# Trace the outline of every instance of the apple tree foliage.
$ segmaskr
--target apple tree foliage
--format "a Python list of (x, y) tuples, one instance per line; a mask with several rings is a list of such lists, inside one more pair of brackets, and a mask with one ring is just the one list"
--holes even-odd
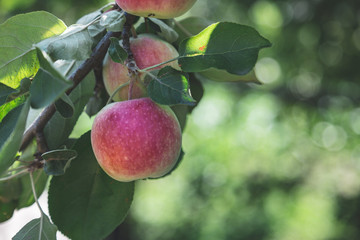
[[(40, 11), (17, 15), (0, 24), (0, 212), (0, 222), (5, 221), (12, 217), (14, 210), (32, 205), (49, 183), (49, 208), (50, 216), (46, 216), (39, 205), (41, 217), (33, 220), (27, 224), (15, 235), (13, 239), (55, 239), (57, 229), (72, 239), (102, 239), (109, 235), (124, 219), (131, 205), (135, 188), (133, 182), (126, 183), (118, 182), (106, 175), (99, 166), (92, 151), (89, 132), (78, 139), (70, 139), (69, 137), (81, 113), (85, 111), (90, 116), (96, 115), (110, 98), (104, 90), (101, 74), (102, 61), (107, 51), (115, 62), (124, 63), (128, 62), (131, 55), (130, 46), (125, 46), (126, 38), (142, 33), (152, 33), (174, 45), (178, 50), (180, 56), (170, 61), (178, 61), (182, 71), (167, 67), (155, 71), (153, 66), (139, 71), (146, 73), (147, 94), (156, 103), (172, 106), (183, 128), (187, 116), (201, 99), (203, 89), (198, 78), (199, 74), (211, 80), (222, 81), (257, 82), (251, 73), (260, 50), (272, 44), (252, 28), (237, 23), (223, 22), (212, 23), (205, 19), (194, 17), (187, 18), (179, 22), (173, 19), (163, 20), (152, 18), (141, 18), (125, 13), (114, 4), (110, 4), (84, 16), (71, 26), (66, 26), (62, 20), (48, 12)], [(182, 152), (175, 169), (178, 166), (184, 153)]]

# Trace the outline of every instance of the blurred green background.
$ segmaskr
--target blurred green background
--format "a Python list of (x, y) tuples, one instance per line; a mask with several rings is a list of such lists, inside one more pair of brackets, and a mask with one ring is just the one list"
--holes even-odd
[[(126, 221), (115, 234), (125, 239), (142, 239), (146, 240), (165, 239), (214, 240), (223, 239), (330, 240), (360, 240), (360, 108), (359, 104), (360, 84), (360, 1), (306, 0), (251, 1), (247, 0), (199, 0), (188, 15), (202, 16), (214, 21), (231, 21), (253, 26), (273, 43), (273, 47), (261, 51), (255, 70), (257, 76), (265, 85), (234, 83), (215, 83), (204, 79), (205, 93), (204, 98), (189, 117), (184, 134), (183, 145), (186, 155), (179, 168), (171, 175), (160, 180), (138, 181), (133, 205)], [(0, 0), (0, 22), (15, 14), (42, 9), (53, 13), (70, 25), (80, 16), (104, 5), (107, 1), (93, 0)], [(74, 137), (87, 130), (90, 120), (82, 116), (82, 125), (75, 130)]]

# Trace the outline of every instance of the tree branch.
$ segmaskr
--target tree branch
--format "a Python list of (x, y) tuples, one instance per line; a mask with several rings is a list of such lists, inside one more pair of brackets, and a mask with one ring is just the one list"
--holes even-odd
[(130, 46), (130, 35), (132, 31), (132, 27), (134, 22), (136, 18), (136, 16), (126, 13), (125, 12), (126, 20), (126, 21), (123, 28), (122, 35), (122, 41), (124, 50), (128, 53), (128, 57), (126, 61), (126, 65), (128, 69), (130, 77), (130, 82), (128, 94), (128, 100), (132, 99), (132, 94), (133, 86), (136, 80), (138, 75), (137, 66), (132, 52)]
[[(66, 94), (70, 94), (92, 69), (94, 69), (98, 64), (102, 63), (107, 50), (110, 44), (110, 37), (119, 37), (121, 33), (119, 32), (108, 32), (98, 44), (94, 50), (92, 54), (69, 78), (73, 82), (73, 86), (66, 91)], [(28, 146), (31, 141), (36, 135), (37, 133), (42, 132), (47, 123), (52, 117), (56, 111), (55, 105), (52, 104), (45, 108), (33, 123), (27, 130), (24, 134), (20, 150), (24, 150)]]

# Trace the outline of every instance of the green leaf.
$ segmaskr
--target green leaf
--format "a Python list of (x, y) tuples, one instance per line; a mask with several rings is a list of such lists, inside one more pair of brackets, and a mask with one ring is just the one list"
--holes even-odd
[(30, 101), (28, 100), (22, 105), (13, 110), (13, 114), (8, 114), (3, 120), (0, 124), (0, 175), (13, 164), (15, 156), (20, 147), (22, 139), (22, 136), (24, 132), (28, 113), (30, 108)]
[(20, 85), (20, 81), (24, 78), (33, 76), (38, 71), (39, 65), (34, 47), (33, 45), (43, 40), (62, 33), (66, 29), (66, 25), (62, 21), (51, 14), (43, 11), (17, 15), (9, 19), (4, 23), (0, 25), (0, 82), (14, 89)]
[(73, 150), (66, 149), (62, 149), (60, 150), (56, 150), (52, 151), (42, 154), (42, 158), (46, 161), (44, 167), (44, 171), (45, 171), (47, 175), (53, 175), (57, 176), (65, 174), (66, 169), (69, 167), (72, 160), (77, 157), (77, 152)]
[(271, 46), (270, 42), (266, 39), (259, 35), (257, 31), (250, 27), (234, 23), (222, 22), (213, 24), (208, 27), (197, 35), (186, 39), (182, 41), (179, 47), (179, 51), (180, 57), (178, 61), (183, 71), (188, 72), (200, 72), (212, 68), (222, 69), (232, 74), (244, 75), (250, 71), (254, 66), (257, 60), (260, 49)]
[(165, 39), (167, 41), (171, 43), (176, 41), (177, 40), (179, 36), (177, 32), (172, 28), (166, 24), (166, 23), (159, 19), (154, 18), (150, 18), (148, 19), (159, 27), (159, 35)]
[[(8, 113), (12, 110), (21, 105), (26, 101), (27, 97), (26, 96), (22, 96), (15, 99), (0, 106), (0, 122), (3, 121), (3, 120)], [(1, 140), (1, 135), (0, 138)], [(1, 142), (0, 145), (1, 147)]]
[(55, 106), (58, 112), (65, 118), (70, 118), (74, 115), (75, 107), (72, 101), (68, 95), (64, 93), (61, 97), (62, 98), (58, 99), (55, 103)]
[(179, 45), (181, 41), (191, 36), (195, 35), (199, 33), (203, 30), (210, 25), (215, 23), (207, 19), (199, 17), (192, 16), (179, 21), (179, 25), (176, 25), (174, 29), (176, 30), (179, 35), (179, 37), (176, 42)]
[(16, 179), (12, 179), (7, 181), (1, 182), (0, 183), (0, 222), (3, 222), (11, 218), (16, 207), (18, 202), (17, 200), (21, 192), (21, 185), (20, 181), (17, 177)]
[(51, 223), (47, 215), (46, 215), (42, 213), (42, 218), (34, 219), (25, 225), (12, 239), (15, 240), (41, 239), (42, 240), (56, 240), (56, 236), (57, 228), (54, 224)]
[(91, 117), (97, 114), (106, 104), (109, 97), (105, 89), (103, 88), (102, 88), (92, 96), (86, 106), (86, 110), (85, 110), (88, 116)]
[(83, 111), (89, 99), (93, 94), (94, 89), (95, 85), (95, 80), (93, 75), (88, 75), (72, 92), (69, 96), (74, 105), (74, 113), (72, 117), (66, 119), (57, 111), (47, 124), (44, 129), (44, 133), (49, 149), (54, 150), (65, 144), (75, 125), (80, 115)]
[(4, 118), (2, 122), (0, 122), (0, 148), (4, 145), (6, 141), (10, 136), (12, 132), (16, 125), (16, 123), (19, 118), (23, 106), (19, 106), (23, 104), (19, 104), (19, 105), (9, 111), (9, 114)]
[(173, 105), (175, 106), (171, 106), (172, 111), (174, 112), (179, 122), (182, 132), (184, 129), (186, 124), (187, 116), (189, 110), (189, 106), (185, 105)]
[(54, 60), (62, 59), (65, 60), (83, 60), (87, 59), (91, 55), (94, 44), (94, 39), (90, 36), (87, 25), (75, 24), (70, 26), (60, 35), (40, 42), (37, 46), (48, 53), (50, 57)]
[(31, 84), (31, 80), (29, 78), (25, 78), (21, 80), (20, 87), (15, 91), (9, 95), (8, 94), (7, 101), (10, 101), (22, 96), (28, 94), (30, 89)]
[(196, 101), (196, 105), (192, 106), (189, 106), (189, 112), (190, 114), (197, 105), (198, 105), (202, 98), (204, 94), (204, 88), (202, 83), (197, 77), (195, 74), (189, 74), (189, 80), (191, 88), (191, 92), (192, 96)]
[(78, 152), (78, 157), (72, 161), (71, 166), (64, 175), (52, 178), (49, 190), (49, 210), (53, 221), (58, 227), (61, 232), (70, 238), (79, 240), (98, 239), (103, 239), (111, 233), (124, 219), (132, 202), (134, 189), (134, 182), (126, 183), (119, 182), (109, 177), (99, 166), (93, 153), (90, 140), (90, 131), (82, 136), (76, 144), (74, 150)]
[[(20, 178), (20, 179), (22, 187), (22, 191), (20, 197), (18, 201), (19, 201), (17, 208), (18, 209), (20, 209), (26, 207), (31, 206), (35, 201), (32, 191), (29, 175), (25, 175)], [(40, 169), (34, 172), (33, 173), (34, 182), (35, 186), (35, 190), (38, 197), (41, 195), (45, 189), (47, 183), (48, 177), (42, 169)]]
[[(8, 95), (9, 95), (14, 92), (16, 91), (16, 90), (5, 85), (1, 83), (0, 84), (0, 107), (6, 102)], [(0, 110), (0, 116), (1, 114), (2, 110), (1, 112)], [(0, 120), (1, 122), (1, 117)]]
[(119, 39), (113, 37), (109, 39), (111, 40), (108, 52), (112, 60), (115, 62), (123, 64), (126, 60), (128, 58), (128, 54), (127, 53), (122, 47), (120, 44)]
[(159, 71), (158, 76), (152, 79), (149, 84), (147, 88), (149, 97), (154, 101), (160, 104), (167, 105), (182, 104), (191, 105), (195, 105), (195, 100), (191, 97), (189, 85), (187, 77), (184, 73), (176, 70), (168, 66)]
[(31, 100), (31, 106), (36, 109), (45, 107), (49, 105), (64, 94), (67, 89), (73, 85), (70, 82), (66, 81), (64, 77), (58, 72), (49, 58), (46, 53), (37, 48), (38, 57), (40, 64), (40, 68), (34, 79), (32, 84), (30, 88)]
[(227, 71), (213, 68), (197, 73), (199, 74), (203, 77), (207, 78), (206, 79), (218, 82), (250, 82), (260, 84), (262, 83), (257, 79), (254, 70), (251, 71), (245, 75), (241, 76), (233, 74), (228, 73)]
[(110, 12), (106, 12), (101, 16), (100, 21), (100, 25), (107, 29), (109, 31), (118, 32), (122, 31), (123, 27), (125, 23), (126, 19), (124, 15), (124, 12), (120, 11), (108, 11)]
[(136, 33), (141, 34), (151, 34), (158, 35), (156, 34), (160, 31), (160, 27), (154, 23), (150, 21), (146, 21), (148, 22), (143, 22), (136, 27)]
[(16, 207), (16, 201), (13, 201), (4, 203), (0, 201), (0, 223), (9, 220), (12, 216)]
[(81, 18), (77, 20), (76, 24), (81, 24), (86, 25), (92, 22), (98, 17), (102, 14), (102, 11), (98, 10), (95, 11), (90, 13), (81, 17)]
[(57, 70), (59, 72), (64, 76), (67, 77), (70, 75), (80, 67), (83, 62), (84, 61), (66, 60), (58, 60), (54, 62), (53, 65)]
[(0, 182), (0, 203), (5, 203), (10, 202), (19, 198), (22, 190), (21, 183), (19, 178), (14, 178), (7, 181), (4, 181)]

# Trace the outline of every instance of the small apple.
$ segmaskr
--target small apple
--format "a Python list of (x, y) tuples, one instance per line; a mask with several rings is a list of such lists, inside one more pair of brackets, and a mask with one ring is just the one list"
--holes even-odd
[[(179, 56), (178, 52), (172, 45), (152, 34), (141, 34), (136, 38), (131, 38), (130, 43), (130, 48), (134, 56), (135, 61), (138, 67), (142, 69), (173, 59)], [(120, 85), (125, 83), (130, 80), (128, 69), (125, 65), (113, 61), (108, 53), (105, 57), (103, 64), (103, 76), (105, 88), (110, 96)], [(140, 98), (146, 96), (146, 90), (142, 83), (137, 81), (134, 86), (132, 94), (133, 94), (133, 98)], [(115, 101), (119, 101), (128, 99), (128, 86), (123, 88), (117, 93), (113, 99)], [(176, 69), (181, 70), (176, 60), (172, 62), (157, 68), (161, 68), (165, 66), (170, 66)], [(144, 74), (140, 74), (140, 81), (144, 79)]]
[(142, 98), (125, 101), (112, 103), (104, 107), (98, 114), (95, 119), (92, 127), (91, 138), (92, 147), (96, 158), (99, 164), (106, 173), (111, 177), (119, 181), (127, 182), (139, 179), (160, 177), (166, 174), (173, 168), (177, 161), (181, 150), (181, 131), (179, 123), (173, 111), (167, 106), (158, 105), (149, 98)]
[(136, 0), (138, 1), (132, 0), (116, 0), (116, 2), (120, 7), (120, 8), (129, 13), (137, 16), (144, 17), (151, 17), (163, 19), (168, 19), (177, 17), (182, 15), (190, 9), (194, 4), (197, 0)]

